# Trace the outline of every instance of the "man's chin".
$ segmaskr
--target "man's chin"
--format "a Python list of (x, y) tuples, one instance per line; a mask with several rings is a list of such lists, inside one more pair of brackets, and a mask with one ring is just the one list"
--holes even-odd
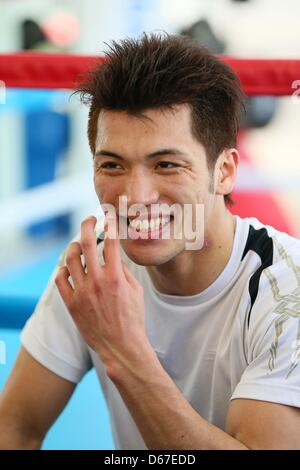
[(178, 255), (178, 253), (182, 251), (181, 249), (173, 247), (162, 246), (158, 247), (150, 246), (135, 246), (134, 242), (126, 240), (122, 240), (121, 242), (123, 250), (126, 254), (132, 261), (138, 265), (145, 266), (156, 266), (164, 264), (171, 260)]

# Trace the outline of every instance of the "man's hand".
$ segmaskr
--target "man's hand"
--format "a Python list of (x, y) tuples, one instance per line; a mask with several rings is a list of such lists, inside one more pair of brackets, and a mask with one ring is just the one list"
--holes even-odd
[[(71, 243), (68, 249), (66, 259), (66, 265), (60, 268), (55, 280), (57, 286), (65, 304), (78, 328), (88, 345), (98, 353), (107, 368), (107, 374), (110, 367), (119, 366), (132, 369), (135, 358), (139, 357), (143, 349), (151, 347), (146, 335), (144, 316), (144, 298), (143, 289), (122, 260), (120, 253), (120, 242), (117, 236), (113, 239), (107, 236), (112, 224), (117, 224), (115, 215), (108, 215), (106, 219), (106, 234), (104, 242), (104, 253), (105, 265), (101, 267), (98, 256), (96, 240), (94, 229), (96, 222), (96, 217), (90, 217), (82, 222), (81, 229), (81, 241)], [(86, 266), (86, 273), (79, 257), (84, 254)], [(68, 282), (71, 275), (74, 287)], [(117, 229), (109, 232), (117, 234)]]

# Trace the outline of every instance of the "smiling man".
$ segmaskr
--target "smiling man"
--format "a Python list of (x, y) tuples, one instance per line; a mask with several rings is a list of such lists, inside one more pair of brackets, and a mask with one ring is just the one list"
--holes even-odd
[[(226, 65), (197, 44), (183, 37), (145, 35), (139, 40), (125, 40), (111, 45), (105, 65), (96, 67), (79, 90), (84, 101), (90, 104), (88, 135), (94, 163), (94, 184), (101, 205), (107, 213), (105, 225), (95, 234), (96, 219), (92, 216), (83, 221), (80, 236), (68, 247), (41, 300), (22, 332), (22, 349), (0, 400), (0, 448), (38, 448), (52, 423), (66, 404), (76, 385), (91, 367), (95, 367), (109, 408), (116, 447), (123, 449), (300, 449), (300, 367), (298, 363), (300, 355), (300, 280), (299, 275), (300, 241), (253, 218), (241, 219), (228, 211), (239, 161), (236, 140), (242, 96), (238, 79)], [(187, 249), (188, 236), (184, 229), (178, 238), (175, 230), (186, 224), (193, 233), (203, 232), (201, 247)], [(168, 212), (171, 207), (190, 208), (189, 216), (186, 211)], [(203, 208), (201, 224), (197, 225), (198, 207)]]

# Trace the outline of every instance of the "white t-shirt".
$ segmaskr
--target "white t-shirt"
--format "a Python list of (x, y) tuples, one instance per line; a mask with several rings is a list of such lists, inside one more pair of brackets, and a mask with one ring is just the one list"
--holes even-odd
[[(224, 430), (230, 400), (238, 398), (255, 399), (300, 407), (300, 283), (300, 240), (264, 225), (255, 218), (241, 218), (235, 215), (237, 223), (231, 256), (225, 268), (219, 276), (209, 287), (199, 294), (191, 296), (178, 296), (161, 294), (154, 287), (145, 267), (135, 264), (122, 252), (123, 258), (144, 288), (145, 300), (146, 330), (151, 343), (162, 365), (191, 405), (202, 417)], [(50, 282), (34, 313), (28, 321), (21, 335), (22, 344), (33, 357), (46, 367), (58, 375), (77, 383), (92, 366), (96, 369), (110, 413), (115, 443), (118, 449), (146, 449), (145, 444), (130, 414), (117, 389), (106, 375), (103, 365), (96, 354), (82, 339), (53, 282), (54, 273)], [(103, 243), (98, 243), (99, 259), (103, 263), (102, 251)]]

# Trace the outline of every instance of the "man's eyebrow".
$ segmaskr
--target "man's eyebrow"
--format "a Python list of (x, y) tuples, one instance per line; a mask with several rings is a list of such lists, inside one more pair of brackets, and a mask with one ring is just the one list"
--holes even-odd
[(108, 156), (117, 158), (121, 160), (125, 160), (125, 158), (120, 155), (117, 154), (117, 153), (107, 150), (100, 150), (95, 153), (95, 157), (98, 156)]
[[(146, 155), (146, 158), (153, 158), (158, 156), (171, 155), (187, 155), (186, 153), (178, 149), (174, 148), (162, 148), (150, 153)], [(98, 151), (95, 153), (95, 157), (98, 156), (108, 156), (116, 158), (122, 160), (126, 160), (124, 157), (114, 152), (107, 150), (103, 149), (103, 150)]]

